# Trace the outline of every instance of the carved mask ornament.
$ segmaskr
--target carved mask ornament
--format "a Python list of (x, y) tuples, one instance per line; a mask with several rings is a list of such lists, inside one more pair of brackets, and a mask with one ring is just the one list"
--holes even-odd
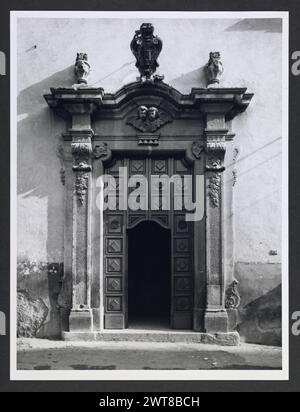
[(157, 107), (152, 106), (148, 108), (143, 105), (139, 107), (135, 116), (131, 116), (127, 121), (127, 125), (128, 124), (132, 126), (139, 131), (146, 133), (153, 133), (167, 123), (171, 122), (172, 120), (170, 116), (163, 112), (160, 112)]

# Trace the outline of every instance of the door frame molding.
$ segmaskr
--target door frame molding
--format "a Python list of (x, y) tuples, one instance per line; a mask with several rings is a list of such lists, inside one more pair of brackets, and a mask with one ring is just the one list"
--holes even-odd
[[(194, 312), (194, 330), (210, 333), (228, 332), (228, 318), (225, 301), (225, 288), (233, 279), (233, 270), (225, 274), (224, 263), (224, 240), (223, 215), (225, 206), (223, 173), (227, 142), (233, 140), (234, 135), (229, 132), (230, 126), (228, 122), (247, 109), (253, 95), (246, 92), (246, 88), (193, 88), (187, 96), (161, 81), (151, 84), (137, 82), (125, 86), (113, 94), (105, 94), (102, 88), (83, 87), (79, 88), (52, 88), (51, 93), (44, 96), (50, 108), (59, 116), (66, 120), (67, 132), (62, 133), (62, 150), (64, 162), (65, 184), (64, 265), (64, 277), (58, 304), (70, 311), (69, 328), (71, 332), (89, 332), (102, 330), (100, 294), (96, 290), (100, 288), (99, 267), (101, 258), (97, 249), (101, 242), (99, 229), (95, 240), (95, 227), (100, 224), (99, 218), (92, 215), (91, 208), (95, 201), (95, 186), (94, 175), (99, 176), (104, 170), (104, 165), (111, 155), (119, 150), (130, 152), (143, 152), (168, 151), (185, 152), (188, 160), (193, 162), (195, 173), (204, 173), (206, 190), (205, 203), (206, 218), (195, 224), (195, 269), (196, 289), (200, 294), (206, 293), (205, 309), (201, 305), (201, 299), (196, 297)], [(140, 128), (138, 123), (132, 126), (128, 119), (135, 114), (140, 105), (157, 108), (162, 114), (162, 123), (157, 123), (159, 130), (142, 133), (133, 127)], [(116, 133), (110, 134), (107, 121), (113, 122)], [(205, 260), (203, 257), (203, 238), (205, 245)]]

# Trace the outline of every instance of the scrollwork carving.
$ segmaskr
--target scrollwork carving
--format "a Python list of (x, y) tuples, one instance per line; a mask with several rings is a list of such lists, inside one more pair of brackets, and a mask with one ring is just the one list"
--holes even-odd
[(241, 300), (239, 293), (237, 289), (237, 285), (240, 283), (236, 280), (234, 280), (228, 288), (226, 292), (226, 296), (225, 305), (226, 309), (236, 309), (239, 307)]
[(102, 142), (98, 144), (97, 144), (94, 149), (93, 154), (95, 159), (100, 159), (100, 158), (108, 156), (109, 153), (107, 144), (103, 142)]
[(203, 144), (199, 141), (195, 141), (197, 142), (193, 142), (191, 150), (192, 150), (192, 153), (196, 159), (200, 159), (201, 155), (201, 154), (204, 150)]

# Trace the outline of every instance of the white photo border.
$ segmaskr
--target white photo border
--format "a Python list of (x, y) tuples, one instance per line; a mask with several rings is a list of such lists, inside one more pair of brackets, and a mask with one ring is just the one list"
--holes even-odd
[[(288, 125), (289, 103), (288, 97), (289, 77), (289, 12), (266, 11), (262, 12), (242, 12), (238, 11), (222, 12), (174, 12), (142, 11), (130, 12), (72, 11), (10, 11), (10, 39), (11, 43), (10, 56), (10, 92), (11, 98), (10, 117), (11, 134), (10, 138), (11, 162), (10, 177), (11, 193), (10, 244), (11, 248), (10, 265), (10, 301), (10, 380), (15, 381), (106, 381), (210, 381), (289, 381), (289, 280), (288, 241), (289, 237), (288, 224), (288, 137), (289, 129)], [(282, 65), (283, 70), (282, 87), (283, 94), (282, 105), (282, 158), (283, 162), (282, 171), (282, 307), (282, 331), (283, 335), (282, 354), (282, 370), (191, 370), (179, 371), (154, 370), (145, 371), (139, 370), (92, 371), (88, 370), (51, 370), (41, 371), (17, 370), (17, 34), (17, 18), (96, 18), (107, 19), (130, 18), (199, 19), (218, 18), (222, 19), (245, 18), (281, 18), (283, 22), (282, 42), (283, 46)]]

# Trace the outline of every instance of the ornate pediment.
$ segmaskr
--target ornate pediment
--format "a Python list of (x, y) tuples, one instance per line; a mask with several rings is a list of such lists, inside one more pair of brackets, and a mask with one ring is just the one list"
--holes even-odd
[(132, 126), (137, 130), (144, 133), (153, 133), (166, 124), (172, 122), (172, 118), (166, 113), (153, 106), (149, 107), (143, 105), (138, 108), (136, 115), (132, 116), (128, 118), (126, 123)]

